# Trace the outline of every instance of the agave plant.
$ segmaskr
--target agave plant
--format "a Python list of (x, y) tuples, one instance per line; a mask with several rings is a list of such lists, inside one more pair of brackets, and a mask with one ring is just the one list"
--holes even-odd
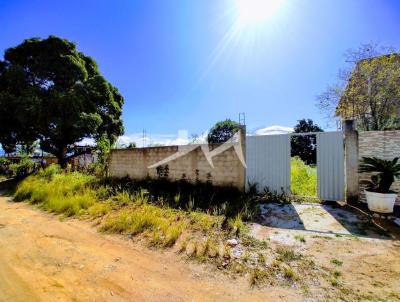
[(399, 157), (397, 157), (392, 160), (385, 160), (374, 157), (363, 157), (360, 164), (359, 168), (359, 172), (370, 172), (377, 173), (371, 176), (371, 181), (369, 182), (370, 190), (375, 192), (384, 193), (391, 193), (390, 188), (392, 184), (396, 178), (400, 178), (400, 168)]

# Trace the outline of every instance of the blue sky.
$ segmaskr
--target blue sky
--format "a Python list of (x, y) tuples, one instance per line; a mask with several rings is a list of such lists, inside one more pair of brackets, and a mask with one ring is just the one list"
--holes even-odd
[(35, 36), (44, 37), (53, 34), (75, 41), (79, 50), (95, 59), (105, 77), (118, 88), (125, 98), (123, 118), (127, 134), (139, 133), (145, 128), (150, 135), (177, 133), (179, 129), (186, 129), (191, 133), (201, 133), (219, 120), (227, 118), (238, 119), (238, 112), (245, 112), (248, 129), (254, 129), (271, 125), (293, 126), (299, 118), (311, 118), (325, 126), (323, 116), (315, 106), (315, 97), (335, 80), (338, 69), (344, 65), (343, 53), (348, 49), (373, 41), (400, 48), (400, 1), (366, 0), (282, 0), (282, 5), (266, 20), (254, 26), (242, 26), (237, 31), (238, 13), (235, 0), (168, 0), (69, 1), (0, 0), (0, 16), (1, 28), (0, 51), (16, 45), (26, 38)]

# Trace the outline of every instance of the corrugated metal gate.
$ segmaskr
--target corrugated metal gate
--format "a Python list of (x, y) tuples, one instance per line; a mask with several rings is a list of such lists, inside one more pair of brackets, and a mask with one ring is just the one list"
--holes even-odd
[(259, 189), (267, 188), (270, 191), (280, 192), (290, 193), (290, 139), (289, 135), (269, 135), (267, 136), (250, 136), (246, 137), (246, 166), (247, 164), (246, 175), (247, 183), (257, 183)]
[[(265, 188), (271, 191), (290, 193), (290, 140), (291, 134), (283, 135), (255, 136), (248, 136), (246, 139), (246, 185), (250, 184), (257, 183), (259, 191)], [(317, 138), (317, 162), (318, 184), (318, 197), (323, 200), (344, 200), (344, 149), (342, 132), (322, 132), (320, 133), (315, 133), (293, 134), (294, 135), (306, 135), (315, 134)]]
[(344, 173), (344, 151), (343, 132), (323, 132), (316, 134), (317, 140), (317, 162), (318, 196), (321, 200), (344, 200), (344, 195), (345, 180)]

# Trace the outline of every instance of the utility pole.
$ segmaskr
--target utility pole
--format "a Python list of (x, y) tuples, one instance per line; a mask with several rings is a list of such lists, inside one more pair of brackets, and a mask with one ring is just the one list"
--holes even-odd
[(239, 113), (239, 124), (243, 126), (246, 124), (245, 117), (245, 113), (243, 112), (241, 113)]
[(145, 146), (146, 138), (147, 132), (146, 134), (146, 129), (143, 129), (143, 149)]

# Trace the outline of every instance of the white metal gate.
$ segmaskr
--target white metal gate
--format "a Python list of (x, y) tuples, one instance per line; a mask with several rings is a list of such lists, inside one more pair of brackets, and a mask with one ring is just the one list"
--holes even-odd
[[(257, 183), (259, 191), (265, 188), (271, 191), (279, 193), (283, 191), (290, 194), (290, 134), (283, 135), (251, 136), (246, 137), (246, 185)], [(342, 132), (322, 132), (320, 133), (308, 133), (306, 135), (315, 134), (317, 139), (317, 155), (318, 197), (322, 200), (344, 200), (344, 148)]]
[(262, 190), (266, 188), (271, 191), (281, 193), (282, 189), (286, 193), (290, 193), (290, 137), (287, 135), (271, 135), (269, 136), (250, 136), (246, 137), (246, 163), (247, 167), (246, 172), (246, 185), (255, 183), (258, 185), (258, 189)]
[(344, 189), (345, 185), (344, 168), (344, 151), (343, 132), (322, 132), (316, 134), (317, 138), (317, 167), (318, 189), (318, 197), (322, 200), (344, 200)]

